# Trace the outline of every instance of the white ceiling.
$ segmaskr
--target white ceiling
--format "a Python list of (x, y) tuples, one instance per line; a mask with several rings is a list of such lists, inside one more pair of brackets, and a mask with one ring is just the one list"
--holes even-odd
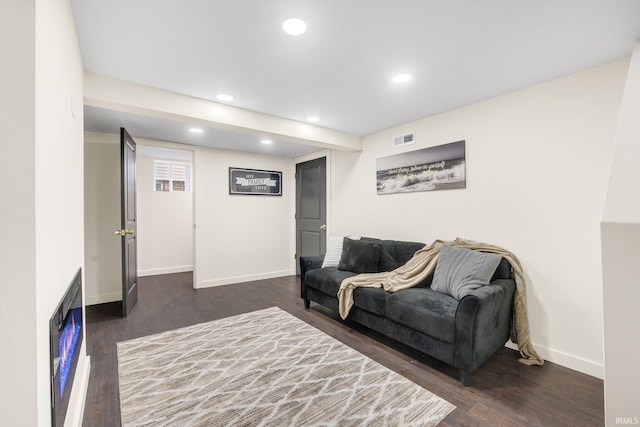
[[(71, 0), (85, 69), (96, 73), (212, 101), (218, 93), (231, 93), (236, 99), (228, 105), (303, 122), (310, 114), (322, 118), (317, 125), (357, 135), (365, 135), (629, 56), (640, 37), (640, 0), (549, 0), (527, 1), (501, 0), (273, 0), (269, 1), (247, 0)], [(185, 124), (89, 107), (85, 108), (85, 129), (116, 132), (124, 124), (133, 136), (201, 145), (195, 137), (184, 134)], [(264, 150), (254, 134), (242, 135), (220, 131), (207, 139), (207, 145), (251, 151)], [(292, 142), (280, 152), (278, 148), (287, 141), (277, 141), (271, 146), (272, 154), (294, 157), (318, 149)], [(308, 32), (296, 37), (283, 33), (281, 23), (290, 16), (306, 20)], [(391, 76), (400, 72), (412, 74), (414, 79), (403, 85), (390, 83)]]
[[(180, 122), (90, 106), (84, 106), (85, 129), (90, 131), (108, 133), (119, 133), (120, 127), (124, 127), (133, 137), (215, 148), (293, 158), (308, 154), (318, 150), (317, 146), (303, 144), (280, 139), (276, 139), (271, 136), (262, 136), (258, 133), (242, 133), (226, 130)], [(204, 131), (201, 133), (194, 133), (189, 130), (194, 127)], [(265, 138), (273, 142), (267, 145), (262, 143)]]

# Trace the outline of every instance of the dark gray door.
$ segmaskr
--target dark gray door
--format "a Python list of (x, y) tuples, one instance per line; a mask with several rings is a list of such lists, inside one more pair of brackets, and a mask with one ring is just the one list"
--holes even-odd
[[(326, 253), (326, 157), (296, 164), (296, 261), (303, 256), (319, 255)], [(299, 263), (296, 262), (296, 271), (299, 275)]]
[(122, 313), (124, 318), (130, 313), (138, 298), (137, 277), (137, 237), (136, 214), (136, 144), (125, 129), (121, 127), (121, 229), (115, 232), (121, 236), (122, 244)]

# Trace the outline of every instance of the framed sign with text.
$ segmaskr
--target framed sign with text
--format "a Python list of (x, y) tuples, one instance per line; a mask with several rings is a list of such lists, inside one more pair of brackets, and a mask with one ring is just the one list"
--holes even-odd
[(257, 195), (282, 196), (282, 172), (276, 171), (270, 171), (249, 169), (235, 168), (229, 167), (229, 193), (239, 195)]
[(376, 163), (377, 193), (381, 195), (386, 194), (426, 191), (458, 189), (466, 189), (466, 166), (465, 139), (455, 142), (427, 148), (420, 149), (386, 157), (378, 158)]

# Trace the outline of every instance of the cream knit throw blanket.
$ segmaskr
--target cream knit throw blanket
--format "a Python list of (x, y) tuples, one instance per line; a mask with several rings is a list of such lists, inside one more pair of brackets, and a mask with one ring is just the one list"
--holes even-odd
[(544, 362), (533, 347), (531, 342), (527, 310), (526, 287), (526, 279), (520, 262), (514, 254), (497, 246), (459, 238), (453, 241), (436, 240), (430, 245), (418, 250), (406, 264), (390, 272), (360, 274), (343, 280), (338, 293), (340, 317), (346, 319), (353, 304), (353, 292), (356, 287), (382, 287), (389, 292), (393, 292), (412, 287), (421, 283), (434, 271), (441, 246), (445, 245), (499, 254), (511, 264), (515, 278), (516, 287), (514, 297), (513, 315), (511, 325), (511, 340), (516, 343), (522, 356), (519, 362), (529, 365), (542, 365)]

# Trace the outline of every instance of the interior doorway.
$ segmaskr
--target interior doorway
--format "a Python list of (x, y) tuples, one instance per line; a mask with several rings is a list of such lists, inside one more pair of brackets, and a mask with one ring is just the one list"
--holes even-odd
[(138, 276), (147, 276), (195, 271), (194, 226), (194, 151), (138, 144), (137, 163), (138, 245)]
[(296, 274), (300, 275), (299, 257), (324, 254), (326, 250), (327, 211), (326, 165), (326, 157), (316, 159), (297, 164), (296, 171)]

